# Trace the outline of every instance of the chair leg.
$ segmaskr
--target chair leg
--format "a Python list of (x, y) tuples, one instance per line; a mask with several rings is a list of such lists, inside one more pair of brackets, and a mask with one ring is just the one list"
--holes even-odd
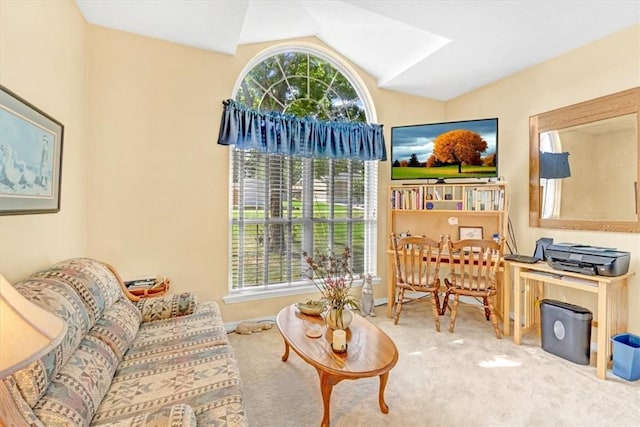
[(405, 289), (401, 287), (398, 293), (398, 298), (396, 306), (396, 311), (394, 319), (394, 325), (397, 325), (399, 321), (400, 316), (402, 309), (402, 304), (403, 302)]
[(440, 314), (440, 315), (444, 315), (445, 314), (448, 307), (448, 302), (450, 294), (450, 292), (448, 289), (445, 293), (445, 296), (441, 307)]
[(494, 331), (495, 334), (497, 339), (501, 339), (501, 334), (498, 325), (497, 317), (495, 313), (495, 309), (493, 301), (493, 296), (491, 299), (490, 297), (488, 304), (489, 304), (490, 316)]
[(437, 291), (433, 291), (431, 301), (434, 319), (436, 330), (438, 332), (440, 332), (440, 314), (439, 297)]
[(440, 298), (439, 289), (435, 289), (437, 290), (432, 291), (432, 297), (434, 300), (436, 308), (438, 308), (437, 309), (439, 315), (441, 311)]
[(457, 310), (459, 301), (459, 294), (455, 294), (455, 296), (452, 309), (451, 310), (451, 314), (449, 328), (449, 332), (452, 333), (454, 332), (455, 322), (457, 314)]
[(489, 307), (488, 297), (484, 296), (486, 297), (483, 297), (483, 303), (484, 307), (485, 315), (486, 320), (489, 321), (490, 319), (490, 315), (493, 310), (492, 311)]

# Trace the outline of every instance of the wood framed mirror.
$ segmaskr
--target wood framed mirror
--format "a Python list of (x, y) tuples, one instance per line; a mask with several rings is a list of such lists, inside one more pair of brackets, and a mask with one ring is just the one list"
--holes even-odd
[(640, 103), (640, 88), (634, 88), (530, 117), (530, 141), (529, 224), (533, 227), (621, 232), (640, 232), (640, 188), (640, 122), (638, 110)]

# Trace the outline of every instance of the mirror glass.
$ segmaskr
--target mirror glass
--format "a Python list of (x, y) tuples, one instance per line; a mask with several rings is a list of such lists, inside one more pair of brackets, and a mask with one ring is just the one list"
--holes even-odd
[(542, 193), (541, 219), (637, 221), (638, 216), (635, 207), (636, 178), (638, 151), (636, 140), (637, 130), (636, 113), (556, 130), (540, 133), (541, 164), (545, 163), (545, 153), (568, 153), (567, 157), (570, 175), (563, 178), (540, 178), (540, 185)]
[(530, 189), (529, 193), (530, 225), (534, 227), (631, 232), (640, 232), (640, 198), (638, 184), (640, 180), (640, 155), (638, 106), (640, 102), (640, 89), (639, 87), (530, 117)]

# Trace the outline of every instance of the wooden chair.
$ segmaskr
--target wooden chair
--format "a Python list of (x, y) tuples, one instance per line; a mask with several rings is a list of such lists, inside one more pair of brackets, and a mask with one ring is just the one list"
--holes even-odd
[(501, 239), (500, 244), (492, 240), (480, 240), (468, 239), (453, 242), (449, 239), (447, 243), (449, 262), (449, 275), (444, 279), (446, 288), (441, 314), (445, 312), (448, 307), (449, 298), (452, 293), (455, 297), (451, 311), (449, 333), (454, 331), (459, 299), (461, 295), (478, 298), (482, 298), (486, 319), (491, 321), (496, 336), (499, 340), (501, 336), (495, 311), (494, 301), (497, 290), (497, 275), (502, 256), (504, 243)]
[(395, 276), (395, 282), (398, 293), (394, 323), (398, 324), (403, 305), (417, 298), (405, 296), (405, 291), (424, 292), (431, 293), (431, 300), (436, 330), (440, 332), (440, 308), (438, 292), (440, 288), (439, 270), (441, 253), (443, 248), (442, 236), (439, 241), (424, 237), (410, 236), (401, 238), (392, 232), (391, 239), (394, 252)]

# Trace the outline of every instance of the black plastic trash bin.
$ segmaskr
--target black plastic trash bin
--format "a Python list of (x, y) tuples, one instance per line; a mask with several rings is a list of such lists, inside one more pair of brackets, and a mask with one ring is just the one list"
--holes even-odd
[(541, 334), (541, 341), (543, 350), (578, 364), (588, 365), (590, 361), (591, 325), (593, 317), (592, 313), (586, 308), (564, 302), (547, 299), (543, 299), (540, 304)]

